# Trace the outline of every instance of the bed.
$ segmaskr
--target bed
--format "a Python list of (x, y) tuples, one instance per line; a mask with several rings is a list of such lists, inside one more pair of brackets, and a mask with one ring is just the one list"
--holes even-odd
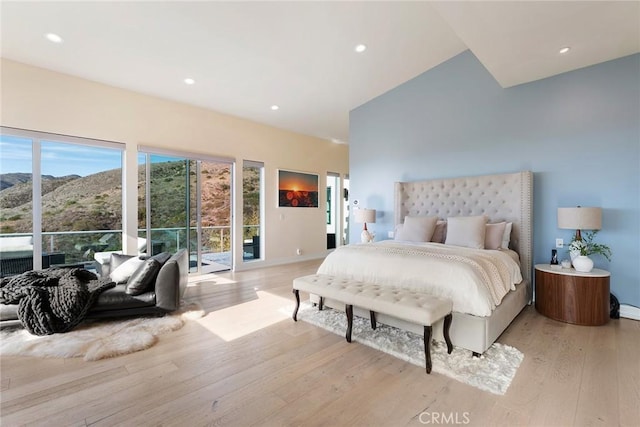
[[(451, 228), (447, 244), (435, 243), (406, 242), (402, 239), (371, 244), (357, 244), (340, 247), (326, 258), (317, 273), (336, 275), (410, 289), (424, 278), (425, 282), (434, 281), (434, 277), (440, 275), (458, 284), (448, 289), (431, 283), (433, 294), (453, 298), (454, 314), (450, 334), (453, 345), (483, 354), (531, 300), (532, 248), (532, 199), (533, 175), (529, 170), (516, 173), (411, 182), (395, 182), (395, 202), (394, 221), (399, 230), (405, 233), (410, 220), (438, 217), (441, 221), (449, 218)], [(495, 224), (510, 223), (511, 230), (493, 251), (455, 247), (459, 226), (482, 217), (492, 228)], [(423, 327), (381, 315), (378, 321), (420, 334)], [(467, 284), (466, 281), (481, 281), (482, 274), (485, 279), (490, 275), (493, 281), (503, 283), (479, 286)], [(454, 269), (441, 264), (446, 262), (467, 264), (458, 277), (453, 274)], [(485, 269), (488, 273), (481, 273), (480, 267), (470, 266), (490, 261), (497, 264)], [(442, 322), (435, 325), (435, 337), (442, 336)], [(345, 308), (335, 301), (327, 300), (326, 305), (339, 309)], [(355, 310), (356, 314), (367, 317), (368, 313)], [(412, 262), (418, 266), (413, 271)]]

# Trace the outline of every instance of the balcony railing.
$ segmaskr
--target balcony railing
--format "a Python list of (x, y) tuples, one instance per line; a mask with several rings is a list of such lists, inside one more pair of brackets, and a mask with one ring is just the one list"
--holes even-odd
[[(93, 254), (97, 252), (122, 251), (122, 230), (91, 230), (86, 231), (42, 232), (42, 244), (43, 268), (57, 265), (80, 264), (86, 265), (93, 263)], [(0, 235), (0, 259), (2, 263), (0, 275), (4, 276), (21, 273), (33, 269), (33, 242), (31, 233), (8, 233)], [(147, 239), (145, 228), (138, 230), (138, 237), (146, 239), (146, 246), (137, 248), (146, 254), (150, 248), (152, 255), (164, 251), (173, 253), (188, 246), (192, 255), (197, 255), (197, 227), (183, 228), (152, 228), (150, 239)], [(230, 253), (231, 247), (231, 226), (202, 227), (201, 250), (202, 255)], [(243, 227), (243, 242), (251, 241), (251, 251), (244, 250), (244, 259), (251, 259), (259, 257), (259, 248), (257, 255), (254, 249), (254, 238), (259, 232), (259, 225), (248, 225)], [(217, 258), (230, 260), (230, 256)]]

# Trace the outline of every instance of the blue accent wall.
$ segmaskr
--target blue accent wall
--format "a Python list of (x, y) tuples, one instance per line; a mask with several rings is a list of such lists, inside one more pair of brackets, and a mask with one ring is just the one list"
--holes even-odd
[[(611, 271), (611, 289), (621, 303), (640, 306), (640, 55), (634, 55), (506, 89), (500, 86), (471, 52), (467, 51), (353, 110), (350, 114), (350, 200), (359, 199), (359, 206), (377, 209), (377, 221), (369, 227), (376, 233), (376, 240), (387, 238), (387, 232), (393, 229), (393, 182), (435, 178), (468, 176), (529, 170), (534, 171), (534, 263), (548, 263), (557, 237), (569, 242), (574, 232), (557, 228), (557, 207), (598, 206), (603, 207), (603, 227), (595, 241), (609, 245), (613, 253), (611, 262), (598, 255), (592, 257), (596, 267)], [(351, 227), (350, 241), (359, 241), (359, 227)], [(567, 251), (560, 249), (559, 259), (568, 258)]]

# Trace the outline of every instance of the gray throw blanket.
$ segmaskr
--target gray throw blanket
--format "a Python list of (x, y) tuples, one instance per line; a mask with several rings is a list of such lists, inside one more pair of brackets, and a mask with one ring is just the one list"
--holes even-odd
[(23, 326), (31, 333), (35, 335), (49, 335), (55, 333), (69, 331), (85, 318), (88, 310), (95, 301), (101, 292), (115, 286), (114, 282), (109, 279), (98, 279), (94, 273), (80, 268), (52, 268), (38, 271), (29, 271), (19, 275), (0, 279), (0, 304), (18, 304), (18, 316)]

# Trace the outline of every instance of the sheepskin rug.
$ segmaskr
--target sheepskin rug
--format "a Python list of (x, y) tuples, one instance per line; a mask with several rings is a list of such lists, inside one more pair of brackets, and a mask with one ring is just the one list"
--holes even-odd
[(82, 357), (87, 361), (91, 361), (118, 356), (143, 350), (152, 347), (158, 340), (158, 336), (183, 328), (186, 320), (201, 318), (205, 313), (198, 305), (189, 305), (172, 314), (161, 317), (141, 317), (116, 320), (86, 321), (71, 331), (66, 333), (43, 336), (32, 335), (22, 328), (14, 329), (7, 329), (0, 331), (0, 356), (26, 356), (60, 358)]

